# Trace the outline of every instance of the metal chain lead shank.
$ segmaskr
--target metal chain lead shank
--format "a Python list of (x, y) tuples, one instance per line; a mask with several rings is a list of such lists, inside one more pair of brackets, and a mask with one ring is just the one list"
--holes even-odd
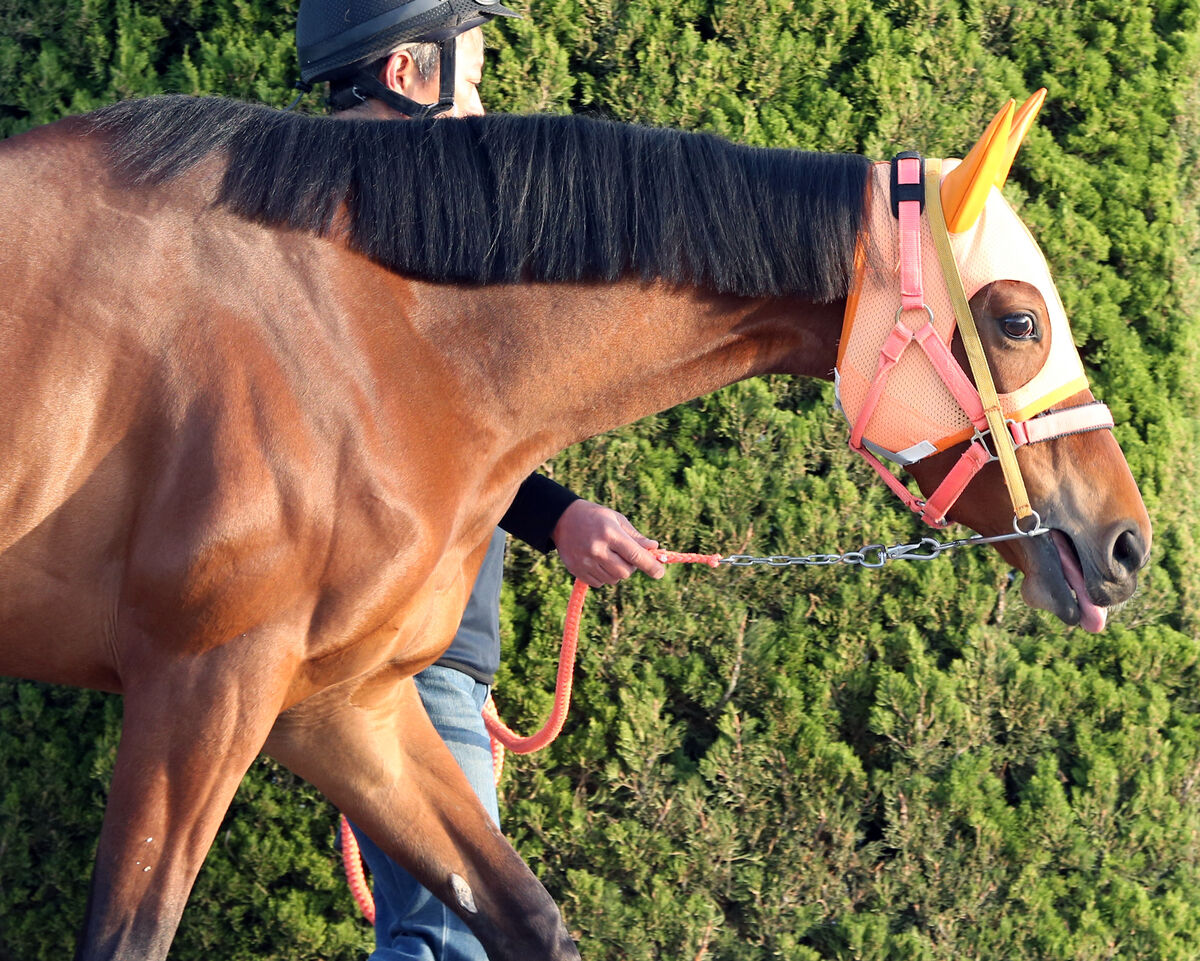
[(833, 566), (839, 564), (874, 569), (882, 568), (887, 562), (900, 560), (919, 561), (933, 560), (947, 552), (964, 547), (971, 547), (1018, 539), (1041, 536), (1051, 531), (1042, 525), (1040, 516), (1033, 512), (1034, 527), (1027, 531), (1020, 528), (1020, 520), (1015, 518), (1013, 533), (989, 536), (980, 535), (944, 542), (934, 537), (923, 537), (917, 542), (886, 547), (881, 544), (866, 545), (858, 550), (837, 554), (815, 554), (802, 556), (774, 555), (761, 557), (742, 554), (721, 558), (718, 563), (737, 567), (759, 565), (775, 567), (800, 566)]

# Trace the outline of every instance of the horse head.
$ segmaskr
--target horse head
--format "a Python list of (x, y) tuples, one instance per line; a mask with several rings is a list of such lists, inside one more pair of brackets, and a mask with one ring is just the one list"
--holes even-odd
[[(1129, 599), (1150, 551), (1150, 523), (1137, 486), (1114, 437), (1109, 410), (1094, 399), (1059, 296), (1041, 250), (1000, 192), (1016, 153), (1045, 96), (1041, 90), (1019, 109), (1006, 104), (964, 160), (939, 162), (904, 153), (889, 164), (877, 164), (870, 182), (867, 222), (854, 291), (848, 301), (837, 371), (838, 402), (853, 426), (851, 441), (910, 506), (932, 525), (960, 522), (985, 535), (1047, 531), (1049, 536), (1020, 537), (996, 544), (1002, 555), (1025, 574), (1022, 592), (1026, 602), (1094, 632), (1104, 628), (1108, 608)], [(925, 499), (914, 498), (881, 464), (879, 457), (899, 463), (914, 476)]]

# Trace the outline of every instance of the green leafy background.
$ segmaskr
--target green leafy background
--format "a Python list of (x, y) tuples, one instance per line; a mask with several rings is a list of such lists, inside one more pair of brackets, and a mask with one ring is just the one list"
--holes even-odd
[[(1004, 99), (1047, 86), (1048, 102), (1006, 189), (1048, 254), (1097, 392), (1109, 404), (1155, 523), (1155, 553), (1138, 596), (1095, 638), (1024, 608), (999, 557), (979, 552), (879, 571), (675, 569), (659, 584), (636, 578), (590, 599), (573, 712), (562, 739), (540, 756), (510, 760), (502, 787), (503, 827), (558, 901), (588, 961), (655, 959), (1181, 959), (1200, 958), (1200, 705), (1196, 695), (1200, 593), (1197, 556), (1198, 334), (1198, 0), (742, 0), (528, 0), (525, 19), (490, 27), (485, 101), (490, 110), (573, 112), (712, 131), (752, 144), (858, 151), (879, 158), (914, 146), (934, 155), (960, 155)], [(780, 378), (746, 382), (563, 452), (547, 469), (586, 496), (617, 507), (668, 547), (723, 552), (814, 553), (922, 534), (847, 451), (827, 385)], [(291, 0), (8, 0), (0, 5), (0, 135), (126, 97), (165, 92), (220, 93), (284, 106), (294, 77)], [(0, 681), (0, 958), (57, 960), (72, 950), (119, 729), (120, 700), (64, 688)], [(332, 849), (335, 814), (313, 790), (265, 758), (247, 776), (198, 881), (171, 957), (182, 959), (346, 959), (360, 957), (372, 940), (343, 883)], [(503, 601), (506, 658), (496, 694), (508, 722), (528, 730), (546, 713), (569, 583), (559, 561), (513, 546)]]

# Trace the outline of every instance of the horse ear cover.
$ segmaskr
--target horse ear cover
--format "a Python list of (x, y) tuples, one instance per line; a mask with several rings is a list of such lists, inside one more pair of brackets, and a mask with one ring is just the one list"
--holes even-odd
[(965, 231), (975, 223), (984, 209), (991, 187), (1002, 188), (1023, 140), (1034, 121), (1046, 95), (1046, 90), (1042, 88), (1029, 98), (1019, 110), (1015, 110), (1015, 102), (1011, 100), (997, 113), (983, 135), (959, 165), (944, 178), (941, 187), (941, 198), (948, 230), (953, 234)]
[[(1030, 380), (999, 398), (1006, 417), (1025, 420), (1088, 388), (1087, 380), (1068, 325), (1066, 314), (1040, 248), (997, 188), (1006, 180), (1012, 161), (1045, 96), (1040, 90), (1018, 111), (1011, 102), (1003, 107), (964, 161), (944, 160), (940, 190), (953, 252), (968, 298), (995, 280), (1017, 280), (1037, 289), (1046, 306), (1050, 346), (1045, 365)], [(836, 372), (838, 404), (853, 425), (872, 383), (882, 347), (900, 315), (897, 230), (890, 202), (890, 164), (875, 164), (868, 196), (864, 245), (860, 253), (855, 287), (847, 302), (846, 318)], [(889, 379), (886, 398), (877, 408), (864, 439), (879, 454), (900, 463), (910, 463), (936, 450), (944, 450), (972, 436), (971, 423), (918, 348), (906, 351)], [(941, 340), (949, 344), (955, 332), (954, 312), (940, 270), (928, 222), (922, 225), (921, 242), (925, 297)], [(920, 311), (904, 318), (905, 322), (920, 325)]]

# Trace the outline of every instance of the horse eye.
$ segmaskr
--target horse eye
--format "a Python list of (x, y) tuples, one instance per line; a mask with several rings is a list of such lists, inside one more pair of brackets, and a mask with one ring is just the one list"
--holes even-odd
[(1030, 340), (1037, 337), (1037, 329), (1034, 317), (1027, 313), (1015, 313), (1004, 316), (1001, 321), (1005, 335), (1011, 339), (1020, 340)]

